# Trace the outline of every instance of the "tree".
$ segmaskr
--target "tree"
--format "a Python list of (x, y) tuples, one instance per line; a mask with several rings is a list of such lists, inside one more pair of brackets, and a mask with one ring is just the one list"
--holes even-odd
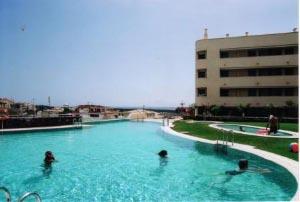
[(286, 102), (286, 106), (291, 108), (292, 107), (296, 106), (295, 105), (295, 103), (293, 101), (289, 100), (287, 101)]
[(275, 106), (271, 103), (267, 105), (267, 108), (269, 112), (269, 114), (273, 114), (274, 112), (275, 107), (273, 107)]
[(213, 115), (215, 116), (219, 114), (221, 107), (216, 105), (212, 105), (214, 106), (211, 106), (210, 110)]

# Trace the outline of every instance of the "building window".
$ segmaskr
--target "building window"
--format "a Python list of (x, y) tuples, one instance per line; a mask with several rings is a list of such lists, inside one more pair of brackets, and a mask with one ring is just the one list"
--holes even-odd
[(259, 96), (270, 96), (271, 94), (268, 88), (260, 88), (262, 89), (258, 89)]
[(199, 60), (202, 59), (206, 59), (206, 50), (202, 50), (204, 51), (198, 51), (197, 53), (197, 57)]
[(229, 90), (227, 89), (222, 89), (221, 87), (220, 91), (220, 95), (221, 97), (225, 97), (229, 96)]
[(229, 70), (222, 70), (221, 68), (220, 73), (220, 77), (228, 77), (229, 75)]
[(205, 87), (201, 88), (197, 88), (197, 96), (207, 96), (207, 88)]
[(256, 69), (248, 69), (248, 76), (257, 76), (257, 72)]
[(251, 77), (256, 76), (272, 76), (291, 75), (298, 75), (298, 67), (279, 67), (273, 68), (267, 67), (269, 68), (261, 68), (241, 69), (220, 69), (220, 77), (240, 77), (247, 76)]
[(270, 96), (282, 96), (283, 93), (282, 93), (284, 89), (276, 88), (271, 88), (270, 91)]
[(264, 48), (250, 49), (246, 49), (226, 50), (220, 50), (220, 58), (227, 58), (246, 57), (266, 56), (286, 55), (298, 54), (298, 46), (290, 46), (286, 47), (276, 47)]
[(282, 87), (275, 87), (271, 88), (228, 88), (224, 89), (220, 88), (220, 96), (223, 97), (244, 97), (263, 96), (298, 96), (298, 88), (296, 87), (288, 87), (290, 88)]
[(284, 71), (284, 75), (298, 75), (298, 68), (293, 67), (291, 68), (285, 68)]
[(274, 75), (274, 76), (278, 75), (282, 75), (282, 69), (280, 68), (272, 68), (272, 71), (271, 76)]
[(253, 57), (257, 56), (257, 52), (254, 48), (254, 50), (250, 49), (251, 50), (247, 50), (247, 53), (248, 57)]
[(220, 58), (228, 58), (229, 56), (229, 52), (227, 51), (220, 51)]
[(206, 78), (207, 77), (206, 74), (206, 69), (200, 69), (202, 70), (198, 70), (198, 78)]
[(283, 53), (283, 48), (265, 48), (263, 49), (259, 49), (258, 51), (258, 55), (261, 56), (267, 56), (282, 55)]
[(287, 55), (297, 54), (298, 52), (298, 47), (286, 47), (288, 48), (284, 48), (284, 54)]
[(298, 94), (298, 89), (296, 88), (285, 88), (284, 91), (284, 95), (287, 96), (297, 96)]
[(248, 96), (257, 96), (257, 89), (253, 88), (249, 88), (248, 91)]

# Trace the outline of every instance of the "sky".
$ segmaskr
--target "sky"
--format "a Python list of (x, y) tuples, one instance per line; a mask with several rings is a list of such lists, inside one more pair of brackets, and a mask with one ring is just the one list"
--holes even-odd
[(224, 37), (227, 32), (232, 36), (244, 35), (247, 30), (250, 34), (260, 34), (284, 32), (290, 32), (294, 27), (298, 27), (298, 0), (142, 0), (0, 0), (0, 97), (12, 98), (16, 101), (34, 102), (41, 104), (47, 104), (50, 95), (52, 105), (60, 105), (64, 104), (75, 105), (88, 103), (124, 107), (136, 107), (145, 105), (147, 107), (177, 107), (182, 100), (186, 105), (194, 103), (195, 97), (195, 41), (201, 39), (205, 28), (208, 28), (208, 38)]

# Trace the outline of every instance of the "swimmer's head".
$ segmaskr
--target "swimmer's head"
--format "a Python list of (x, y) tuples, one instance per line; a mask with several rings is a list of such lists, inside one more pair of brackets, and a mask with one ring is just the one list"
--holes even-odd
[(53, 156), (52, 152), (50, 151), (46, 151), (45, 154), (45, 156), (49, 156), (47, 157), (52, 156)]
[(165, 158), (168, 154), (166, 150), (161, 150), (158, 154), (160, 157)]
[(244, 159), (240, 159), (238, 165), (239, 165), (239, 169), (242, 170), (246, 170), (248, 167), (248, 160)]

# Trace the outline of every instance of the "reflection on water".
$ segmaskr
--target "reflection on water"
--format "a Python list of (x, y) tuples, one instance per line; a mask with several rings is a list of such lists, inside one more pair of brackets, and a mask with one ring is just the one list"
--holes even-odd
[(154, 176), (158, 177), (162, 175), (164, 173), (165, 169), (166, 165), (167, 167), (168, 162), (168, 158), (161, 158), (160, 156), (159, 161), (159, 167), (153, 170), (154, 171), (150, 173), (150, 176)]
[(161, 166), (159, 167), (163, 167), (167, 165), (168, 163), (168, 158), (160, 158), (160, 160), (158, 161), (160, 161), (159, 165)]

